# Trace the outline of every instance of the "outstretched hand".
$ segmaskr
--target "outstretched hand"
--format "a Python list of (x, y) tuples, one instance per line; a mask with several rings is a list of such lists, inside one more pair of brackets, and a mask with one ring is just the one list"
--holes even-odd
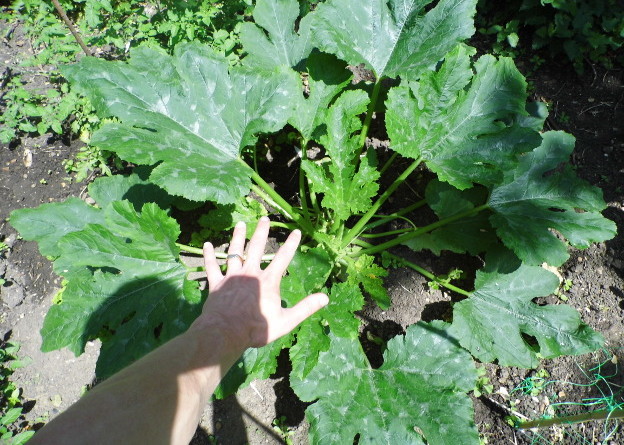
[(244, 254), (246, 229), (245, 224), (241, 222), (236, 225), (228, 251), (227, 270), (224, 276), (217, 262), (213, 245), (209, 243), (204, 244), (204, 258), (209, 288), (209, 296), (198, 323), (215, 323), (227, 331), (230, 341), (236, 342), (236, 346), (242, 348), (263, 346), (290, 332), (303, 321), (329, 303), (326, 294), (318, 293), (307, 296), (292, 308), (282, 308), (280, 290), (281, 279), (295, 254), (301, 238), (301, 232), (297, 230), (293, 231), (274, 257), (270, 264), (263, 270), (260, 265), (268, 237), (270, 222), (267, 217), (261, 218)]

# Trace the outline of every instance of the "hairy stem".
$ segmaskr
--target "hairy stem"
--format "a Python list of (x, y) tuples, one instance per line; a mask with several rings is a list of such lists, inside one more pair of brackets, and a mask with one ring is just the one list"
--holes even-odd
[(468, 297), (472, 294), (465, 290), (451, 284), (446, 281), (441, 279), (435, 275), (423, 268), (394, 254), (387, 253), (390, 257), (398, 260), (401, 264), (406, 266), (414, 270), (437, 284), (462, 295)]
[(383, 251), (398, 245), (443, 226), (460, 219), (471, 216), (489, 208), (487, 204), (471, 209), (448, 218), (443, 219), (421, 228), (410, 232), (391, 240), (360, 251), (358, 254), (371, 254)]
[[(376, 215), (375, 217), (379, 218), (379, 220), (366, 225), (363, 230), (366, 231), (380, 226), (386, 224), (391, 221), (398, 219), (404, 219), (413, 225), (407, 218), (403, 218), (403, 214), (404, 215), (425, 205), (426, 205), (426, 200), (421, 200), (403, 209), (392, 214), (386, 215)], [(416, 229), (415, 225), (413, 229)]]
[[(307, 159), (307, 152), (306, 148), (308, 143), (308, 140), (304, 138), (301, 143), (301, 152), (300, 156), (301, 162), (299, 170), (299, 192), (302, 209), (304, 215), (310, 222), (311, 220), (308, 205), (308, 195), (306, 192), (309, 188), (309, 184), (307, 184), (306, 176), (301, 164)], [(312, 195), (312, 191), (310, 191), (310, 195)], [(308, 186), (306, 189), (306, 185)]]
[(369, 234), (361, 234), (361, 237), (370, 238), (370, 239), (377, 238), (387, 237), (388, 236), (400, 234), (413, 231), (415, 229), (413, 228), (406, 228), (402, 229), (399, 229), (391, 231), (379, 233)]
[[(470, 292), (453, 285), (442, 279), (418, 265), (406, 260), (399, 256), (386, 252), (386, 255), (400, 262), (400, 264), (410, 268), (414, 270), (427, 278), (448, 289), (455, 292), (465, 296), (470, 296)], [(362, 240), (356, 239), (353, 243), (366, 248), (374, 247), (373, 245)]]
[(380, 171), (380, 175), (383, 175), (386, 170), (391, 166), (394, 161), (398, 156), (398, 154), (397, 152), (393, 152), (393, 153), (386, 163), (384, 165)]
[(353, 228), (351, 228), (343, 238), (341, 248), (345, 247), (351, 243), (353, 239), (357, 237), (362, 231), (368, 222), (376, 213), (382, 205), (419, 165), (422, 159), (418, 158), (398, 177), (395, 180), (377, 200), (373, 205), (360, 219)]
[(548, 419), (541, 419), (523, 422), (519, 422), (516, 426), (520, 429), (542, 428), (557, 425), (564, 425), (585, 422), (595, 420), (605, 420), (620, 419), (624, 418), (624, 409), (617, 409), (613, 410), (602, 410), (586, 413), (574, 415), (557, 417)]
[[(194, 254), (203, 255), (203, 249), (193, 247), (179, 243), (175, 245), (181, 249), (179, 250)], [(275, 254), (266, 254), (261, 257), (261, 261), (266, 262), (270, 262), (274, 258)], [(227, 252), (215, 252), (215, 258), (224, 260), (227, 259)], [(186, 268), (193, 272), (197, 272), (205, 270), (203, 267), (199, 267), (197, 271), (192, 268)]]
[(359, 145), (359, 149), (356, 158), (359, 158), (365, 146), (366, 140), (374, 112), (375, 107), (377, 102), (381, 87), (381, 78), (378, 78), (374, 84), (370, 102), (369, 103), (366, 116), (362, 128), (360, 135)]
[(60, 4), (58, 0), (51, 0), (60, 16), (63, 21), (69, 29), (72, 35), (87, 56), (93, 56), (92, 52), (84, 42), (75, 27), (73, 23), (69, 18), (66, 13), (64, 9)]

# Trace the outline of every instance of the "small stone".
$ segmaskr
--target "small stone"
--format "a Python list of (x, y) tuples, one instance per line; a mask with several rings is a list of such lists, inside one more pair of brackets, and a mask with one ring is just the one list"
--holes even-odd
[(223, 426), (221, 422), (219, 421), (218, 420), (215, 424), (215, 431), (219, 431), (222, 427)]
[(595, 98), (591, 97), (590, 97), (586, 100), (591, 103), (595, 102)]
[(85, 200), (86, 203), (90, 205), (94, 205), (95, 204), (95, 200), (91, 197), (86, 197)]

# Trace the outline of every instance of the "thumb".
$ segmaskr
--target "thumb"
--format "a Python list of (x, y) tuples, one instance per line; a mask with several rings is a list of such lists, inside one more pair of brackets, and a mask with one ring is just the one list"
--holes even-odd
[(329, 303), (329, 299), (327, 295), (323, 293), (316, 293), (308, 296), (295, 305), (294, 307), (284, 310), (284, 329), (288, 329), (286, 333), (291, 331), (302, 322)]

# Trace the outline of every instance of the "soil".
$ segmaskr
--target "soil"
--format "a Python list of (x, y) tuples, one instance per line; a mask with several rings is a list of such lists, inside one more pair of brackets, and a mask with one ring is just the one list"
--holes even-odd
[[(583, 251), (572, 250), (570, 260), (559, 270), (562, 280), (570, 280), (571, 288), (560, 295), (544, 299), (543, 303), (562, 304), (564, 299), (581, 313), (583, 320), (606, 337), (605, 350), (583, 356), (544, 360), (538, 370), (531, 370), (483, 365), (492, 388), (479, 397), (473, 397), (476, 423), (486, 444), (567, 443), (624, 443), (624, 436), (616, 424), (595, 421), (574, 426), (553, 427), (537, 431), (519, 431), (507, 423), (506, 416), (515, 415), (522, 419), (538, 419), (557, 403), (570, 402), (584, 405), (557, 409), (557, 414), (589, 411), (592, 399), (613, 395), (612, 404), (624, 403), (619, 391), (624, 383), (624, 374), (618, 365), (624, 357), (624, 239), (621, 235), (611, 241), (595, 245)], [(24, 138), (17, 144), (0, 147), (0, 238), (9, 246), (0, 256), (0, 275), (6, 282), (0, 289), (0, 335), (21, 345), (21, 355), (31, 358), (29, 365), (16, 371), (13, 377), (22, 390), (27, 412), (23, 426), (37, 428), (76, 401), (84, 391), (94, 383), (94, 367), (98, 352), (98, 343), (89, 344), (85, 353), (77, 358), (67, 351), (41, 353), (39, 332), (43, 318), (60, 284), (48, 261), (39, 254), (35, 243), (22, 241), (6, 220), (12, 210), (62, 200), (70, 196), (85, 198), (86, 183), (76, 183), (67, 178), (62, 161), (73, 156), (79, 144), (65, 145), (50, 134), (36, 139)], [(580, 177), (603, 189), (608, 207), (603, 214), (617, 223), (619, 233), (624, 233), (624, 73), (620, 70), (607, 70), (594, 66), (580, 78), (569, 65), (544, 65), (537, 69), (519, 59), (519, 67), (528, 75), (534, 98), (549, 103), (551, 111), (546, 127), (568, 131), (577, 137), (577, 146), (572, 160)], [(307, 443), (307, 424), (304, 418), (305, 405), (294, 395), (288, 383), (289, 363), (284, 355), (277, 373), (266, 381), (256, 382), (233, 397), (208, 404), (192, 444), (267, 444), (285, 443), (284, 432), (295, 445)], [(430, 289), (423, 277), (407, 269), (394, 269), (386, 281), (393, 303), (391, 309), (383, 311), (372, 306), (361, 312), (367, 331), (385, 340), (402, 333), (407, 326), (417, 321), (445, 317), (457, 296), (444, 291)], [(0, 57), (3, 73), (9, 66), (14, 74), (23, 70), (17, 63), (29, 56), (30, 47), (18, 28), (0, 44)], [(437, 273), (444, 273), (454, 266), (470, 269), (478, 268), (478, 260), (457, 255), (444, 255), (440, 258), (400, 251)], [(373, 365), (380, 365), (381, 357), (362, 335)], [(415, 192), (405, 187), (392, 204), (398, 206)], [(517, 389), (539, 375), (545, 380), (533, 379), (531, 394)], [(273, 428), (272, 421), (283, 417), (280, 431)], [(383, 134), (370, 141), (383, 148)], [(7, 25), (0, 23), (0, 36), (6, 36)], [(37, 87), (38, 78), (34, 77), (31, 87)]]

